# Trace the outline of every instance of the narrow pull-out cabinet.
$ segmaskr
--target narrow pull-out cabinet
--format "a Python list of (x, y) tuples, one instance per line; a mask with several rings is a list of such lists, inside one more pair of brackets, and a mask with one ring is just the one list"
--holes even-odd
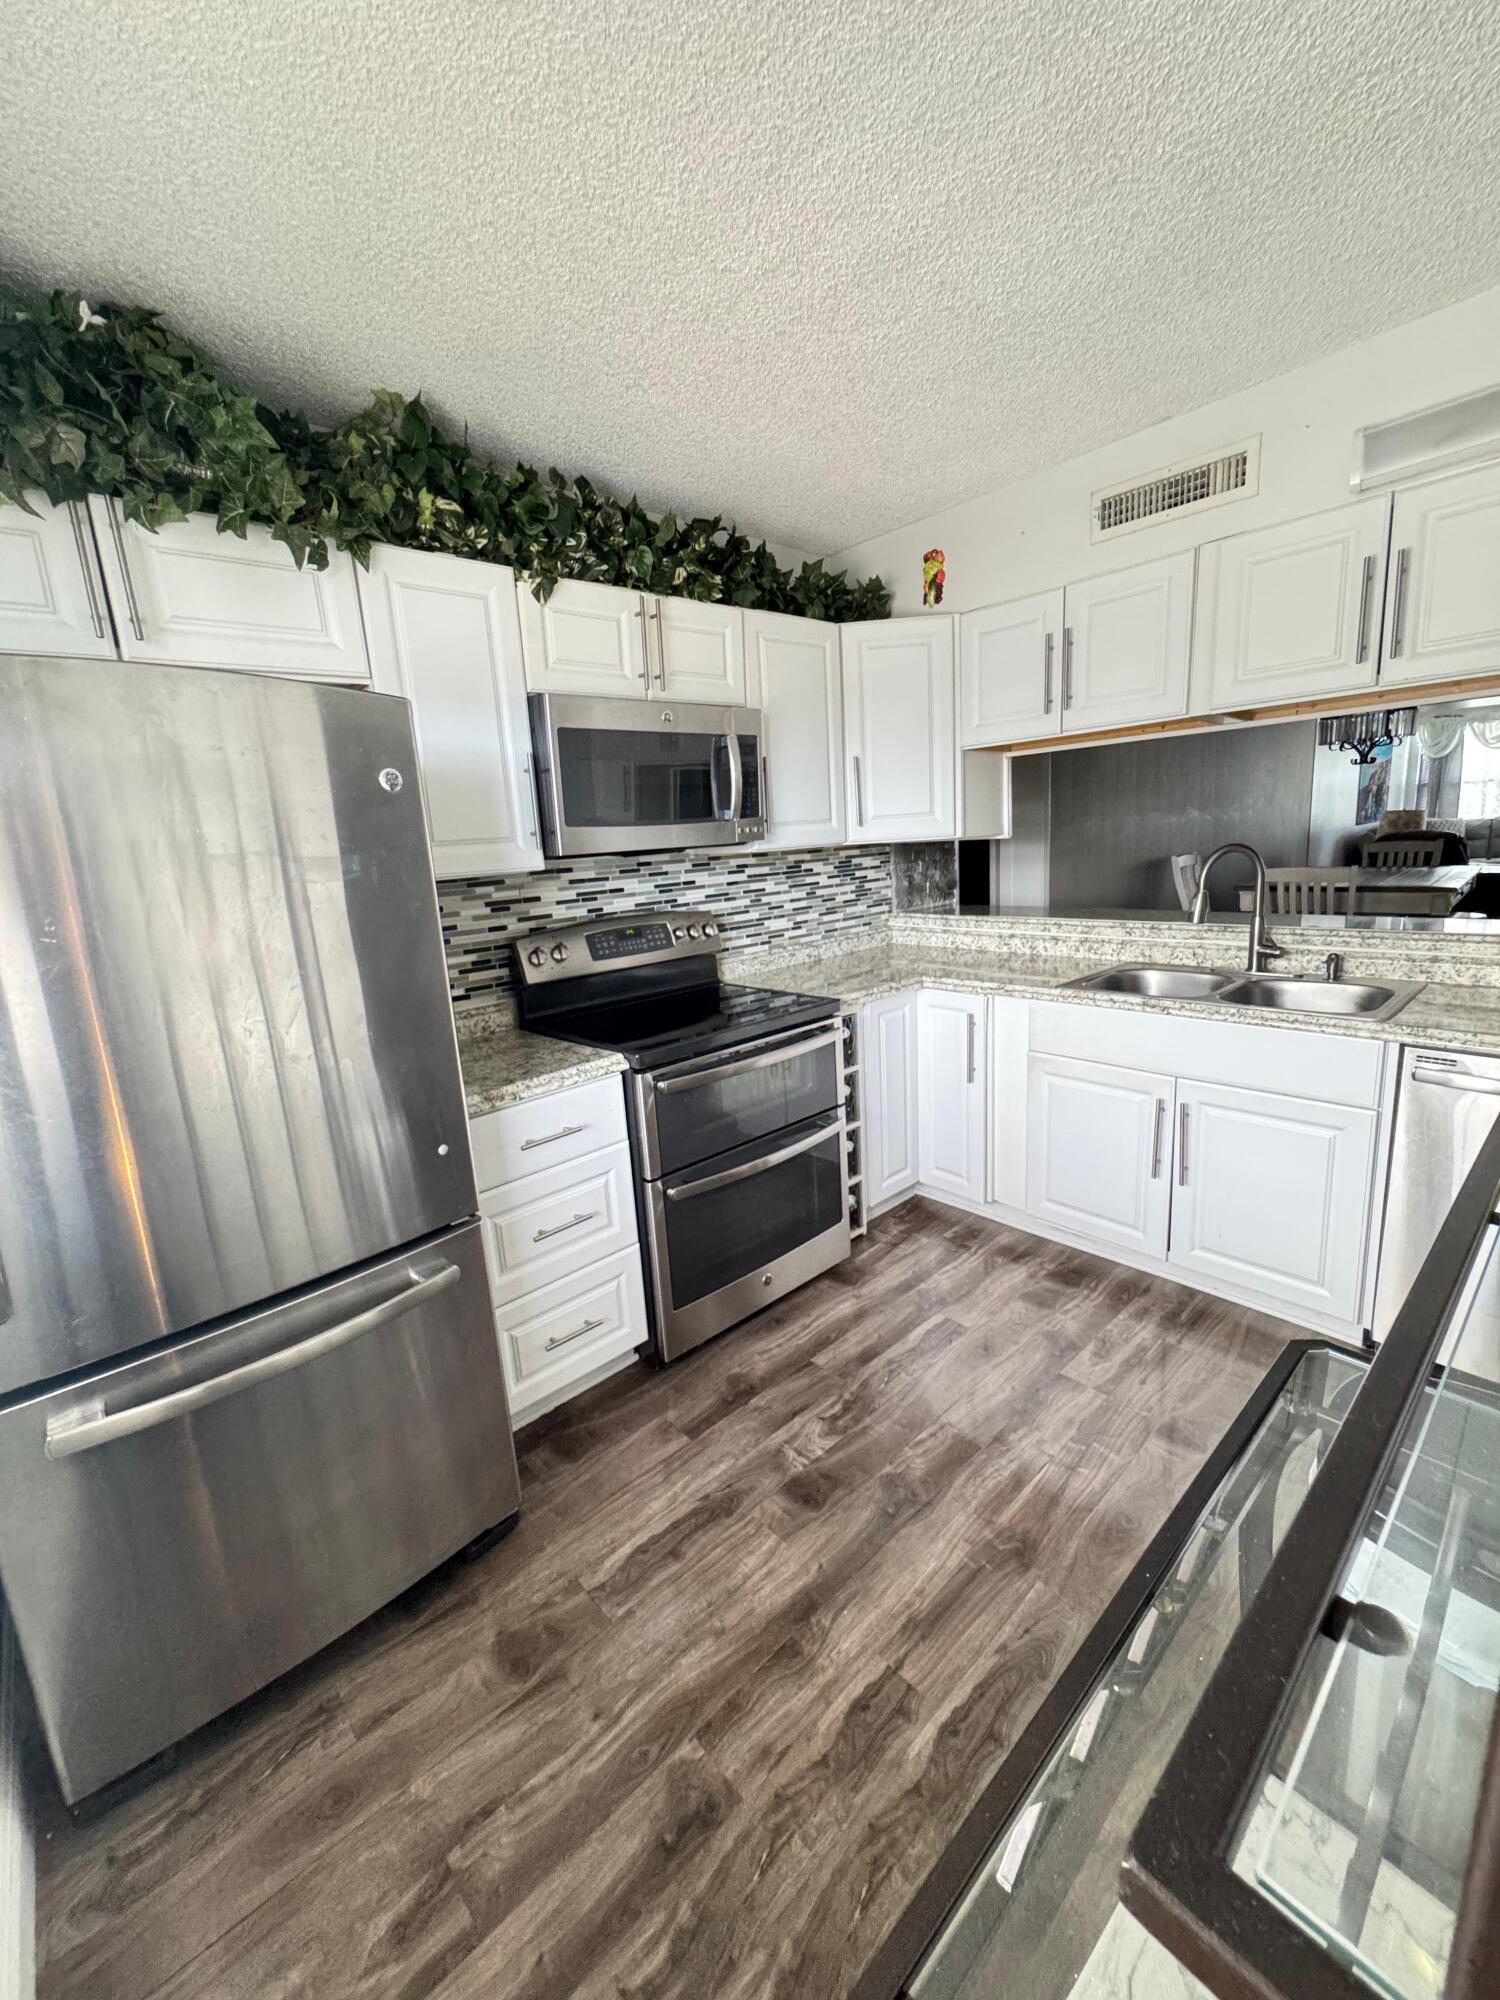
[(86, 507), (76, 502), (55, 505), (37, 490), (26, 495), (33, 513), (15, 505), (0, 505), (0, 650), (41, 655), (115, 657), (118, 652)]
[(918, 1001), (919, 1083), (919, 1180), (924, 1187), (979, 1203), (985, 1200), (985, 1156), (988, 1051), (984, 997), (923, 989)]
[(290, 551), (264, 528), (252, 526), (244, 538), (219, 532), (215, 518), (205, 513), (151, 532), (125, 519), (117, 501), (93, 495), (88, 503), (123, 659), (228, 668), (350, 684), (368, 684), (370, 673), (352, 557), (333, 549), (325, 569), (297, 565)]
[(873, 1212), (917, 1184), (919, 1170), (918, 1077), (918, 995), (908, 992), (868, 1002), (863, 1010), (860, 1038), (864, 1181), (868, 1211)]
[(439, 879), (524, 872), (542, 868), (516, 596), (511, 569), (448, 555), (378, 546), (359, 582), (376, 690), (405, 696), (412, 703), (435, 868)]
[(844, 749), (839, 628), (833, 624), (754, 610), (745, 614), (747, 703), (762, 712), (764, 764), (761, 793), (768, 824), (766, 845), (780, 849), (843, 845), (846, 835), (844, 804)]

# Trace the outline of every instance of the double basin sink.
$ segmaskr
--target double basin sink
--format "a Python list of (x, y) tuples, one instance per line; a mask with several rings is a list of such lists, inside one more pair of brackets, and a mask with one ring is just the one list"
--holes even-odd
[(1373, 983), (1269, 973), (1233, 973), (1184, 967), (1122, 965), (1066, 982), (1068, 989), (1324, 1016), (1356, 1017), (1379, 1022), (1394, 1016), (1422, 990), (1421, 983), (1401, 982)]

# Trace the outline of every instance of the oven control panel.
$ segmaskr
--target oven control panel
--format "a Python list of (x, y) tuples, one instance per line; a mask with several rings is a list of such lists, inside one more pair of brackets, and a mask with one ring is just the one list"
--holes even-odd
[(519, 939), (515, 947), (520, 976), (527, 986), (609, 970), (625, 964), (656, 965), (716, 952), (725, 940), (722, 927), (712, 913), (700, 911), (649, 911), (618, 918), (600, 919)]

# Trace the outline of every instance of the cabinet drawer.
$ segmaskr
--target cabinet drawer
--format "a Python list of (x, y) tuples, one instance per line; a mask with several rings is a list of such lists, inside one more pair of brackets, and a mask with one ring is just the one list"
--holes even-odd
[(639, 1251), (633, 1247), (497, 1309), (496, 1322), (512, 1413), (516, 1414), (607, 1360), (644, 1344), (649, 1339)]
[(478, 1186), (482, 1192), (622, 1142), (627, 1138), (622, 1078), (616, 1074), (471, 1119), (470, 1131)]
[(492, 1294), (498, 1305), (633, 1245), (638, 1237), (629, 1147), (624, 1143), (525, 1177), (481, 1196), (480, 1205)]

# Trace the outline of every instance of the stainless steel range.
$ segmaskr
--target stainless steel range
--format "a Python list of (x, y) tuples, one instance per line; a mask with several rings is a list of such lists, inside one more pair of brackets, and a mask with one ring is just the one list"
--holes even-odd
[(720, 983), (717, 959), (721, 930), (711, 914), (698, 911), (650, 911), (576, 926), (519, 940), (520, 1018), (528, 1029), (619, 1052), (628, 1063), (627, 1097), (657, 1357), (668, 1362), (846, 1258), (851, 1246), (839, 1003), (831, 999)]

